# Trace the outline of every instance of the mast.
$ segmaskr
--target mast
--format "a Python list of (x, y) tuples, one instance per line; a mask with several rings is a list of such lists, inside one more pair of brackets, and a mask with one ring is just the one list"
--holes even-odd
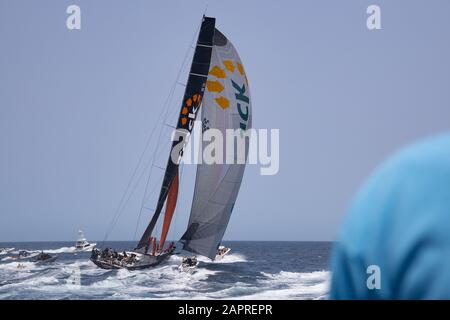
[[(201, 105), (210, 64), (215, 26), (215, 18), (212, 18), (203, 16), (198, 38), (184, 95), (176, 129), (191, 133), (199, 109)], [(171, 193), (171, 201), (166, 204), (166, 214), (171, 217), (166, 219), (161, 237), (161, 240), (165, 240), (170, 224), (171, 218), (175, 209), (178, 190), (178, 170), (179, 164), (173, 162), (171, 156), (173, 149), (180, 141), (173, 141), (171, 149), (155, 212), (151, 220), (143, 234), (136, 248), (140, 249), (149, 244), (150, 238), (163, 208), (165, 201)], [(164, 245), (160, 243), (160, 249)], [(176, 177), (176, 184), (174, 182)]]

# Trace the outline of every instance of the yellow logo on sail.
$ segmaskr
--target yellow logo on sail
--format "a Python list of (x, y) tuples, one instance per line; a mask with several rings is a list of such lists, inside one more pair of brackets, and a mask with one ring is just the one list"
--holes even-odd
[(213, 92), (217, 92), (219, 93), (223, 91), (224, 90), (224, 86), (218, 81), (214, 81), (208, 80), (206, 84), (207, 86), (208, 91)]
[(218, 78), (226, 78), (226, 74), (224, 70), (219, 67), (215, 66), (210, 70), (209, 74), (210, 74)]
[(224, 59), (223, 64), (227, 70), (231, 72), (232, 73), (234, 73), (235, 68), (233, 62), (230, 60), (225, 60)]
[(218, 105), (223, 109), (227, 109), (230, 105), (230, 101), (226, 98), (222, 96), (219, 97), (215, 99), (215, 100)]
[[(231, 60), (222, 60), (223, 67), (219, 66), (213, 66), (209, 72), (209, 76), (214, 76), (218, 80), (208, 80), (206, 83), (206, 89), (210, 92), (217, 93), (215, 94), (220, 94), (225, 88), (220, 79), (225, 79), (227, 76), (227, 71), (230, 73), (235, 73), (236, 69), (245, 80), (247, 84), (248, 84), (244, 69), (241, 63), (237, 62), (236, 64)], [(230, 103), (229, 99), (221, 95), (219, 95), (215, 98), (215, 102), (224, 110), (230, 107)]]

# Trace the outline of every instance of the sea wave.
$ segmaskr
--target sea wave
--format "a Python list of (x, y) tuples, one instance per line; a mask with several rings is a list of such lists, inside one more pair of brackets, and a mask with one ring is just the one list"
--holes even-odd
[(318, 271), (307, 273), (280, 271), (279, 273), (271, 274), (262, 272), (261, 274), (267, 278), (260, 281), (260, 285), (266, 290), (252, 295), (241, 297), (243, 299), (326, 299), (328, 294), (331, 275), (330, 271)]
[(10, 254), (8, 253), (12, 251), (16, 248), (2, 248), (2, 252), (1, 250), (0, 255), (5, 255)]
[(227, 255), (221, 260), (213, 261), (199, 256), (200, 264), (193, 274), (181, 272), (178, 268), (182, 258), (178, 256), (172, 256), (166, 263), (151, 269), (131, 271), (125, 269), (115, 270), (105, 270), (99, 268), (89, 261), (89, 253), (75, 254), (75, 247), (63, 247), (43, 251), (59, 255), (58, 260), (50, 265), (38, 265), (29, 261), (5, 261), (0, 263), (0, 299), (42, 298), (47, 299), (243, 299), (326, 299), (329, 289), (330, 271), (295, 272), (291, 266), (282, 271), (269, 261), (263, 260), (254, 263), (243, 254), (234, 252)]
[(244, 262), (248, 262), (247, 258), (244, 255), (236, 253), (229, 253), (223, 257), (212, 261), (209, 259), (205, 257), (198, 257), (198, 261), (200, 261), (206, 263), (213, 263), (217, 264), (225, 263), (223, 264), (229, 263)]

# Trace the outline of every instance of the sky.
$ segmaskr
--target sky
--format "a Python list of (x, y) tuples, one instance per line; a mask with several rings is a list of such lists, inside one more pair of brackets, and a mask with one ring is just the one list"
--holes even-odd
[[(234, 43), (246, 68), (253, 102), (253, 128), (280, 129), (280, 169), (276, 176), (261, 176), (258, 165), (248, 166), (225, 238), (229, 240), (269, 240), (332, 241), (355, 193), (371, 172), (396, 150), (419, 139), (450, 130), (450, 19), (450, 1), (418, 1), (313, 0), (303, 1), (209, 0), (206, 15), (217, 17), (216, 26)], [(37, 241), (76, 240), (78, 228), (84, 230), (89, 239), (102, 240), (108, 229), (152, 129), (158, 126), (158, 117), (201, 20), (208, 1), (84, 0), (0, 0), (0, 241)], [(146, 226), (152, 212), (144, 209), (139, 218), (147, 173), (142, 168), (144, 178), (136, 183), (135, 190), (108, 236), (109, 240), (134, 240)], [(186, 226), (193, 194), (187, 191), (195, 176), (195, 166), (184, 168), (179, 202), (169, 238), (180, 237)], [(381, 7), (381, 31), (366, 28), (367, 7), (375, 3)], [(68, 30), (66, 9), (71, 3), (81, 7), (81, 30)], [(181, 97), (177, 90), (167, 121), (174, 124)], [(160, 151), (157, 158), (166, 161), (167, 154)], [(144, 205), (151, 208), (156, 204), (148, 198)], [(144, 163), (152, 158), (149, 150), (144, 155)], [(155, 186), (160, 183), (155, 173)]]

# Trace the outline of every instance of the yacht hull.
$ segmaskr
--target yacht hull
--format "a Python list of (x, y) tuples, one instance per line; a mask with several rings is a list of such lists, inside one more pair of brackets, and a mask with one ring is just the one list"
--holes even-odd
[(171, 253), (163, 253), (158, 255), (141, 255), (138, 260), (138, 261), (132, 264), (124, 264), (114, 259), (104, 258), (99, 257), (90, 259), (94, 264), (103, 269), (119, 269), (138, 270), (150, 268), (154, 267), (165, 261), (170, 257)]

